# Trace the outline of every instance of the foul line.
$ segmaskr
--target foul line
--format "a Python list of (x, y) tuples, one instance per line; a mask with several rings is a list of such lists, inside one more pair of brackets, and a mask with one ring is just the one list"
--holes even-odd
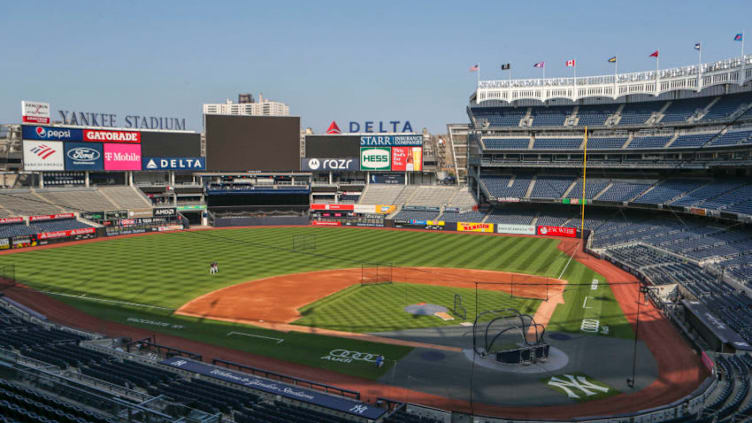
[(243, 332), (232, 331), (227, 334), (227, 336), (236, 335), (237, 335), (260, 338), (265, 339), (274, 340), (278, 341), (275, 343), (279, 344), (285, 341), (283, 340), (285, 339), (264, 336), (252, 334), (245, 333)]
[(561, 279), (563, 275), (566, 271), (570, 263), (573, 258), (573, 255), (570, 255), (570, 257), (564, 268), (557, 279), (561, 280)]
[(151, 308), (165, 310), (172, 312), (175, 310), (170, 308), (160, 306), (150, 305), (145, 304), (122, 301), (116, 300), (110, 300), (93, 297), (88, 297), (83, 294), (79, 295), (75, 295), (57, 292), (47, 291), (39, 291), (39, 292), (50, 295), (60, 296), (74, 298), (91, 301), (119, 304), (124, 305), (137, 306), (147, 308)]

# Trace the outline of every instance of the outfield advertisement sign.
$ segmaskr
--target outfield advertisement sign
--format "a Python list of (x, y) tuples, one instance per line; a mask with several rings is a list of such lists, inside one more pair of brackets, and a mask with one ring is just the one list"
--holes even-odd
[(341, 226), (343, 222), (337, 221), (326, 221), (312, 220), (310, 225), (317, 226)]
[(93, 130), (85, 129), (83, 132), (83, 140), (89, 142), (100, 142), (137, 143), (141, 143), (141, 133), (134, 131), (101, 130)]
[(44, 232), (37, 234), (37, 239), (42, 240), (51, 239), (64, 238), (82, 235), (87, 235), (96, 233), (96, 228), (89, 227), (87, 228), (82, 228), (69, 230), (65, 230), (50, 232)]
[(52, 141), (83, 141), (83, 130), (76, 128), (57, 127), (40, 125), (22, 125), (22, 139), (27, 140)]
[(421, 171), (423, 162), (422, 157), (422, 147), (391, 147), (392, 162), (391, 171)]
[(206, 169), (204, 157), (185, 157), (181, 158), (169, 157), (144, 157), (142, 160), (142, 170), (146, 171), (151, 170), (157, 171), (164, 170), (185, 170), (189, 171), (204, 170)]
[(122, 171), (141, 170), (141, 144), (122, 144), (106, 143), (104, 146), (104, 169), (108, 171)]
[(421, 147), (423, 144), (423, 135), (373, 135), (371, 136), (360, 136), (360, 147)]
[(61, 214), (43, 215), (37, 215), (29, 217), (29, 221), (32, 222), (44, 221), (62, 219), (70, 219), (75, 218), (75, 213), (59, 213)]
[(357, 157), (351, 157), (347, 158), (301, 158), (301, 171), (357, 171), (360, 169), (359, 162)]
[(172, 208), (168, 207), (167, 208), (161, 207), (163, 208), (154, 208), (153, 211), (153, 216), (156, 217), (172, 217), (177, 215), (177, 209), (173, 207)]
[(79, 171), (83, 170), (98, 171), (104, 170), (104, 161), (103, 148), (101, 144), (94, 144), (75, 142), (64, 143), (65, 159), (65, 169)]
[(350, 204), (310, 204), (310, 210), (319, 211), (354, 211), (356, 205)]
[(207, 206), (205, 205), (185, 205), (181, 206), (177, 206), (177, 210), (180, 211), (201, 211), (206, 210)]
[(361, 170), (387, 171), (391, 170), (391, 149), (387, 147), (361, 147), (360, 158), (360, 166)]
[(503, 224), (496, 223), (496, 233), (509, 234), (536, 235), (536, 227), (533, 225), (504, 224)]
[(31, 171), (51, 171), (64, 170), (65, 163), (64, 158), (63, 143), (58, 141), (31, 141), (23, 140), (23, 156), (24, 170)]
[(23, 217), (8, 217), (6, 218), (0, 218), (0, 224), (10, 224), (23, 223), (24, 221)]
[(537, 226), (537, 234), (545, 236), (556, 236), (576, 238), (577, 234), (577, 229), (571, 227), (549, 226)]
[(494, 223), (485, 223), (463, 222), (457, 222), (457, 232), (473, 232), (494, 233)]
[(298, 401), (371, 420), (377, 420), (385, 414), (386, 410), (366, 404), (357, 400), (337, 396), (312, 390), (298, 386), (286, 384), (243, 373), (217, 367), (180, 357), (172, 357), (160, 362), (160, 364), (195, 373), (227, 383), (261, 391), (270, 394), (279, 396)]

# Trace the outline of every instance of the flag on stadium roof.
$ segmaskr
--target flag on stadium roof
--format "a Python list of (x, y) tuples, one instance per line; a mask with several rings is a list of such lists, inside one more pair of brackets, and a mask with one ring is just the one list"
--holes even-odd
[(610, 63), (616, 63), (617, 61), (617, 56), (612, 56), (614, 57), (609, 58), (608, 61)]
[(507, 70), (511, 69), (511, 64), (509, 63), (505, 63), (507, 64), (502, 64), (501, 66), (501, 70)]
[(566, 67), (574, 67), (575, 65), (575, 59), (570, 59), (566, 61)]
[(479, 70), (479, 65), (476, 64), (476, 65), (471, 66), (469, 69), (470, 72), (474, 72)]
[(696, 50), (701, 50), (701, 43), (697, 42), (699, 43), (695, 43), (694, 48)]
[(649, 57), (654, 57), (658, 58), (659, 56), (659, 50), (655, 50), (654, 52), (649, 55)]
[(743, 39), (743, 33), (737, 33), (734, 37), (734, 41), (742, 41)]
[(545, 62), (537, 62), (539, 63), (535, 63), (534, 66), (536, 68), (543, 68)]

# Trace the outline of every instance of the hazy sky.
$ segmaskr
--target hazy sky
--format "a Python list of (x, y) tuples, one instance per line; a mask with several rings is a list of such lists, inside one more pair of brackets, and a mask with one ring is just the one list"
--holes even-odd
[(415, 130), (425, 127), (436, 133), (445, 131), (446, 123), (467, 121), (465, 109), (477, 77), (467, 69), (479, 62), (482, 79), (508, 77), (499, 70), (500, 63), (511, 63), (514, 78), (541, 76), (532, 63), (546, 61), (546, 77), (570, 75), (564, 60), (576, 57), (578, 76), (613, 73), (608, 57), (618, 55), (620, 73), (655, 69), (650, 53), (660, 48), (662, 68), (697, 63), (694, 42), (703, 41), (703, 62), (740, 55), (740, 43), (731, 41), (734, 34), (746, 30), (747, 51), (752, 53), (752, 0), (719, 1), (519, 1), (260, 1), (4, 1), (0, 15), (2, 58), (1, 124), (20, 122), (20, 100), (50, 101), (55, 117), (59, 109), (117, 114), (120, 121), (130, 114), (186, 118), (189, 129), (201, 130), (201, 104), (236, 99), (239, 92), (248, 92), (288, 103), (292, 114), (302, 116), (302, 125), (320, 133), (335, 119), (344, 131), (348, 121), (410, 120)]

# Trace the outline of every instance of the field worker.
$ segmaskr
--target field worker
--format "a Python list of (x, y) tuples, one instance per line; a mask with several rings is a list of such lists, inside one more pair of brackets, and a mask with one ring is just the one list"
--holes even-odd
[(379, 368), (383, 367), (384, 363), (384, 356), (382, 355), (378, 355), (376, 359), (376, 367)]

